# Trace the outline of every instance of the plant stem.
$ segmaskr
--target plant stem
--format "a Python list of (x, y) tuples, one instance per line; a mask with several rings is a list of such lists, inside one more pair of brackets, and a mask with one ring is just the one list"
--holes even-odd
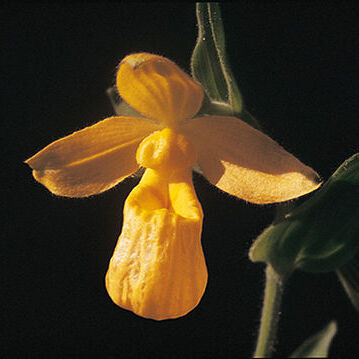
[(262, 310), (261, 320), (258, 338), (256, 348), (254, 355), (255, 358), (267, 358), (271, 356), (276, 341), (277, 327), (279, 319), (281, 301), (283, 289), (283, 281), (273, 269), (270, 265), (267, 265), (266, 272), (266, 278), (264, 298)]

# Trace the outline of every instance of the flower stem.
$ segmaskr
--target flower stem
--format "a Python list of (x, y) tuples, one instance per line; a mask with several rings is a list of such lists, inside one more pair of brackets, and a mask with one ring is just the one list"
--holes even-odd
[(273, 269), (269, 264), (266, 270), (266, 278), (264, 298), (259, 333), (256, 348), (254, 355), (255, 358), (266, 358), (271, 357), (275, 342), (276, 342), (277, 326), (279, 320), (281, 300), (283, 289), (283, 283), (282, 279)]

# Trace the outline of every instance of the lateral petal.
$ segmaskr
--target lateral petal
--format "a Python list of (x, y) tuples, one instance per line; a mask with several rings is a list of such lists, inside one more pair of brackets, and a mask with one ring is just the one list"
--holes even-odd
[(32, 157), (25, 161), (33, 170), (33, 174), (36, 180), (41, 183), (53, 193), (57, 195), (71, 197), (84, 197), (100, 193), (114, 186), (139, 168), (136, 159), (136, 151), (139, 144), (145, 137), (160, 128), (150, 120), (142, 118), (116, 116), (105, 119), (92, 126), (83, 129), (56, 141), (47, 146)]
[(247, 201), (259, 204), (272, 203), (289, 200), (311, 192), (320, 186), (320, 180), (318, 174), (312, 169), (301, 162), (269, 137), (235, 117), (209, 116), (194, 119), (187, 124), (183, 126), (183, 131), (192, 141), (196, 145), (198, 154), (198, 162), (208, 180), (222, 190)]
[(155, 170), (147, 169), (140, 183), (131, 193), (125, 202), (123, 228), (110, 263), (106, 278), (106, 287), (109, 294), (114, 303), (125, 309), (130, 310), (142, 317), (160, 320), (175, 318), (183, 316), (196, 307), (204, 293), (207, 281), (207, 270), (201, 244), (202, 210), (195, 194), (191, 180), (191, 174), (189, 169), (174, 177), (170, 181)]
[(172, 126), (182, 120), (192, 118), (199, 110), (201, 106), (203, 98), (203, 91), (200, 85), (189, 76), (182, 71), (178, 66), (166, 58), (156, 55), (145, 53), (137, 53), (125, 57), (120, 63), (117, 75), (117, 88), (122, 98), (132, 107), (137, 111), (149, 118), (159, 121), (166, 126)]

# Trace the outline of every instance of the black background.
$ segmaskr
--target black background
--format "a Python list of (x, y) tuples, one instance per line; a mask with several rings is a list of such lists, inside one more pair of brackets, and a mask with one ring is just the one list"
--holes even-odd
[[(190, 57), (197, 35), (194, 3), (172, 3), (36, 4), (3, 5), (1, 37), (1, 157), (2, 161), (1, 290), (0, 296), (2, 313), (0, 347), (5, 357), (56, 358), (95, 356), (102, 358), (151, 357), (186, 358), (250, 356), (253, 350), (261, 305), (264, 265), (249, 262), (247, 255), (251, 242), (272, 220), (275, 206), (255, 206), (221, 193), (199, 175), (194, 175), (194, 183), (205, 213), (202, 241), (209, 272), (208, 287), (199, 306), (184, 318), (160, 322), (143, 319), (115, 306), (108, 297), (104, 287), (104, 276), (121, 227), (123, 202), (139, 179), (131, 178), (106, 193), (86, 199), (67, 199), (54, 196), (32, 178), (30, 169), (22, 162), (51, 142), (114, 114), (104, 91), (114, 82), (116, 64), (130, 52), (145, 51), (166, 56), (188, 71)], [(222, 7), (230, 61), (249, 110), (260, 122), (266, 133), (327, 179), (342, 162), (359, 150), (358, 6), (351, 2), (283, 2), (225, 3)], [(358, 350), (359, 316), (351, 306), (334, 273), (313, 275), (297, 272), (286, 286), (280, 323), (277, 355), (286, 356), (307, 337), (317, 331), (333, 318), (338, 321), (339, 331), (333, 343), (331, 355), (355, 355)]]

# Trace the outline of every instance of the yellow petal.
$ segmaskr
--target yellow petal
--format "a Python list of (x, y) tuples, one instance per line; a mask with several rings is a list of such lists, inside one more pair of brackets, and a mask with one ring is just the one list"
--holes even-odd
[(32, 168), (35, 179), (44, 185), (54, 194), (69, 197), (84, 197), (102, 192), (114, 186), (139, 168), (136, 159), (136, 151), (139, 144), (146, 136), (157, 130), (158, 126), (151, 121), (142, 118), (126, 117), (111, 117), (56, 141), (46, 147), (25, 162)]
[(146, 53), (138, 53), (127, 56), (121, 61), (117, 75), (117, 88), (122, 98), (131, 106), (136, 110), (145, 116), (159, 121), (166, 126), (175, 126), (179, 121), (193, 117), (199, 110), (201, 106), (203, 98), (203, 92), (201, 87), (198, 83), (194, 81), (175, 64), (169, 60), (163, 57)]
[(295, 198), (313, 191), (320, 186), (319, 175), (312, 169), (305, 165), (270, 138), (242, 121), (233, 117), (207, 116), (194, 119), (184, 126), (184, 132), (192, 141), (196, 145), (198, 153), (198, 162), (208, 180), (222, 190), (247, 201), (260, 204), (280, 202)]
[(207, 270), (201, 244), (202, 210), (195, 194), (191, 180), (191, 174), (189, 168), (174, 174), (168, 179), (162, 176), (155, 170), (147, 169), (140, 183), (131, 193), (125, 203), (123, 228), (109, 266), (106, 278), (106, 287), (109, 294), (114, 303), (143, 317), (158, 320), (170, 319), (183, 316), (196, 307), (204, 293), (207, 281)]

